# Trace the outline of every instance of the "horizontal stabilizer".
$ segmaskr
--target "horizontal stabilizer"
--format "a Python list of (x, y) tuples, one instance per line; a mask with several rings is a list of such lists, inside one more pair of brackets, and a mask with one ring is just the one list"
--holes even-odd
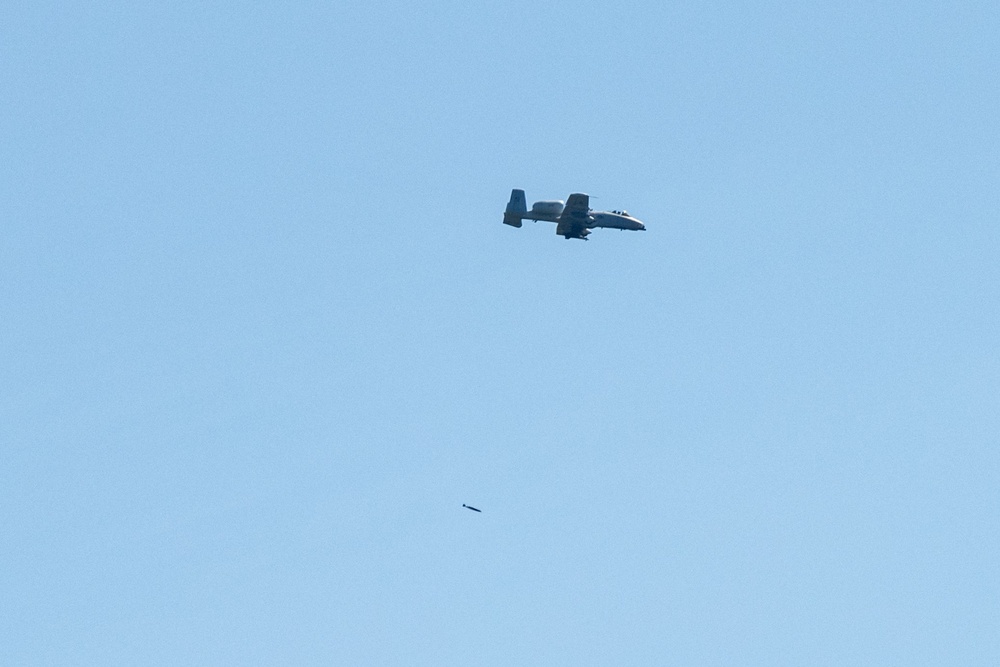
[(503, 223), (517, 228), (522, 227), (522, 220), (520, 216), (516, 214), (506, 213), (504, 214)]

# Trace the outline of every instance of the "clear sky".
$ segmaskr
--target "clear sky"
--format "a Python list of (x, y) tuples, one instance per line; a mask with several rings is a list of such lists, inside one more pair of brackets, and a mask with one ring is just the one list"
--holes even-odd
[[(0, 13), (0, 663), (8, 665), (507, 664), (794, 665), (1000, 665), (1000, 193), (1000, 11), (996, 2), (295, 2), (278, 4), (43, 2), (5, 2)], [(514, 186), (534, 201), (588, 191), (596, 208), (626, 208), (648, 225), (645, 234), (596, 229), (588, 242), (562, 240), (550, 223), (502, 226), (502, 210)]]

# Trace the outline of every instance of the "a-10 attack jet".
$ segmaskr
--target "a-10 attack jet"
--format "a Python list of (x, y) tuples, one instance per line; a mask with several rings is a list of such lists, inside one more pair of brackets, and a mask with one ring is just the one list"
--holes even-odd
[(527, 208), (524, 190), (513, 189), (503, 217), (504, 224), (520, 228), (524, 219), (538, 220), (557, 223), (556, 233), (567, 239), (575, 238), (585, 240), (593, 228), (613, 228), (621, 230), (645, 231), (644, 224), (624, 211), (594, 211), (589, 208), (589, 195), (580, 193), (572, 193), (565, 204), (560, 200), (535, 202), (529, 212)]

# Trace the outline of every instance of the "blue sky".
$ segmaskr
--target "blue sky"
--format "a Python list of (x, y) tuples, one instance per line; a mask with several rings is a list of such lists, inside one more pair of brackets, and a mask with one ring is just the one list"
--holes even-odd
[[(289, 3), (279, 6), (9, 2), (0, 12), (0, 140), (5, 158), (0, 166), (0, 534), (0, 662), (7, 664), (358, 664), (995, 665), (1000, 659), (999, 283), (1000, 13), (994, 3), (488, 3)], [(501, 225), (511, 187), (525, 188), (530, 201), (589, 191), (597, 208), (626, 208), (648, 225), (643, 235), (598, 229), (587, 243), (560, 239), (551, 224)]]

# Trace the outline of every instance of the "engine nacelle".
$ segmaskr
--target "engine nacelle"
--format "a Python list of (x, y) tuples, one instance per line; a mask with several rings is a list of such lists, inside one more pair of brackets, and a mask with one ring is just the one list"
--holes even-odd
[(533, 204), (531, 212), (538, 215), (545, 216), (557, 217), (562, 213), (564, 206), (564, 202), (560, 200), (553, 200), (551, 201), (538, 201)]

